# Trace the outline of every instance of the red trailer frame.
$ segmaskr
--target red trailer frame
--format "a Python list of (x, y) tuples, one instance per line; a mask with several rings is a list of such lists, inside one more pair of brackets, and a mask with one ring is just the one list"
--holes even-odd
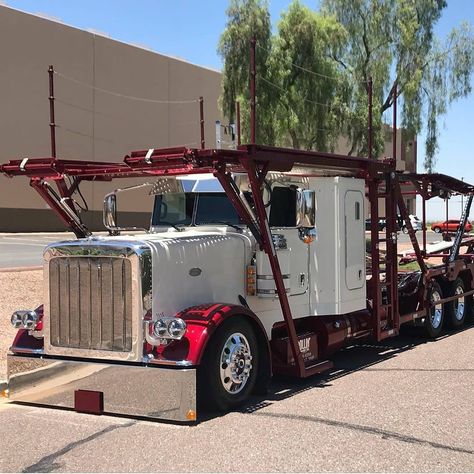
[[(41, 158), (13, 160), (2, 166), (0, 170), (9, 177), (24, 176), (29, 177), (31, 185), (78, 238), (90, 235), (75, 209), (73, 195), (82, 180), (109, 181), (116, 178), (175, 176), (197, 173), (213, 173), (220, 182), (242, 220), (246, 223), (259, 245), (268, 255), (289, 339), (292, 354), (296, 363), (288, 372), (300, 377), (306, 377), (330, 368), (331, 363), (327, 361), (319, 362), (309, 367), (305, 365), (298, 343), (298, 338), (265, 210), (261, 189), (268, 172), (272, 171), (302, 174), (306, 176), (344, 175), (365, 179), (371, 214), (371, 278), (368, 283), (367, 292), (370, 328), (360, 333), (364, 336), (373, 335), (377, 341), (397, 335), (401, 324), (425, 316), (430, 307), (427, 297), (428, 282), (441, 276), (453, 281), (461, 271), (468, 271), (472, 283), (474, 272), (473, 249), (474, 239), (460, 244), (469, 245), (469, 252), (429, 269), (425, 264), (426, 254), (421, 250), (411, 225), (400, 184), (410, 183), (425, 200), (446, 192), (474, 195), (474, 187), (464, 182), (442, 175), (403, 174), (396, 171), (394, 160), (380, 161), (334, 154), (254, 145), (240, 145), (237, 150), (213, 149), (192, 149), (183, 147), (134, 151), (120, 163), (63, 160), (55, 158)], [(400, 315), (399, 308), (396, 224), (397, 205), (406, 225), (422, 275), (423, 284), (420, 288), (416, 310)], [(249, 213), (231, 176), (232, 172), (247, 173), (255, 205), (255, 218)], [(380, 237), (378, 229), (379, 201), (381, 197), (385, 203), (387, 225), (384, 237)], [(385, 267), (381, 266), (380, 246), (383, 242), (386, 247)], [(461, 295), (444, 298), (441, 304), (457, 298), (474, 294), (474, 290), (470, 290)], [(51, 182), (56, 184), (57, 191), (52, 187)], [(386, 278), (381, 281), (382, 273)]]

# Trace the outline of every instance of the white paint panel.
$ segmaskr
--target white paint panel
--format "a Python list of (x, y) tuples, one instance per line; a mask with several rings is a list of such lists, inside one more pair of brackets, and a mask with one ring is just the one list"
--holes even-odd
[(244, 240), (236, 236), (222, 234), (190, 236), (164, 239), (157, 242), (148, 241), (153, 250), (153, 316), (159, 315), (170, 316), (188, 307), (201, 304), (218, 302), (222, 303), (239, 304), (238, 295), (245, 295), (245, 264), (246, 252)]
[[(315, 240), (310, 246), (310, 305), (312, 314), (321, 315), (343, 314), (366, 308), (365, 253), (364, 204), (365, 181), (360, 179), (337, 177), (335, 178), (310, 178), (309, 188), (316, 191), (316, 225), (317, 235)], [(345, 197), (347, 193), (352, 201), (351, 219), (355, 220), (355, 200), (360, 202), (360, 225), (349, 221), (349, 228), (346, 236), (346, 214)], [(349, 269), (349, 281), (346, 283), (346, 268)], [(357, 280), (357, 285), (351, 280), (354, 276)], [(359, 281), (359, 270), (363, 271)]]

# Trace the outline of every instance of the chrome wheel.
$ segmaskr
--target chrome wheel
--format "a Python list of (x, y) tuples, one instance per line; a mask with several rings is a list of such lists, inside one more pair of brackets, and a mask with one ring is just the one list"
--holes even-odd
[[(457, 321), (462, 321), (464, 317), (465, 305), (465, 300), (464, 296), (456, 300), (455, 301), (455, 317)], [(464, 293), (464, 289), (462, 286), (458, 285), (455, 290), (455, 295), (463, 294)]]
[(435, 329), (439, 328), (442, 322), (442, 318), (443, 304), (436, 304), (436, 302), (441, 300), (442, 296), (438, 290), (434, 289), (431, 294), (431, 302), (434, 306), (431, 310), (430, 314), (430, 318), (431, 326)]
[(242, 391), (249, 380), (252, 368), (252, 356), (249, 342), (243, 334), (239, 333), (234, 333), (229, 336), (222, 349), (220, 360), (220, 377), (222, 385), (227, 392), (234, 395)]

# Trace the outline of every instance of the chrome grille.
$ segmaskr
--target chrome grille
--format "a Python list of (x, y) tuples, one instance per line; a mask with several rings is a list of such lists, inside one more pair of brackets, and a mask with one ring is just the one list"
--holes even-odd
[(131, 263), (128, 259), (113, 257), (57, 257), (49, 261), (50, 307), (50, 342), (54, 346), (85, 349), (129, 352), (132, 348), (132, 276)]

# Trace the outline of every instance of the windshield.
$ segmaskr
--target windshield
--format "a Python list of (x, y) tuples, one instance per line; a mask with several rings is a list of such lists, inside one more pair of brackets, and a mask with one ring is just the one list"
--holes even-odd
[(153, 213), (152, 224), (153, 226), (166, 225), (191, 225), (195, 199), (195, 193), (168, 193), (170, 194), (157, 195), (155, 198), (155, 203)]
[(216, 223), (226, 223), (235, 225), (242, 223), (232, 204), (225, 193), (208, 192), (202, 193), (171, 193), (156, 196), (152, 221), (152, 226), (185, 225), (200, 225)]

